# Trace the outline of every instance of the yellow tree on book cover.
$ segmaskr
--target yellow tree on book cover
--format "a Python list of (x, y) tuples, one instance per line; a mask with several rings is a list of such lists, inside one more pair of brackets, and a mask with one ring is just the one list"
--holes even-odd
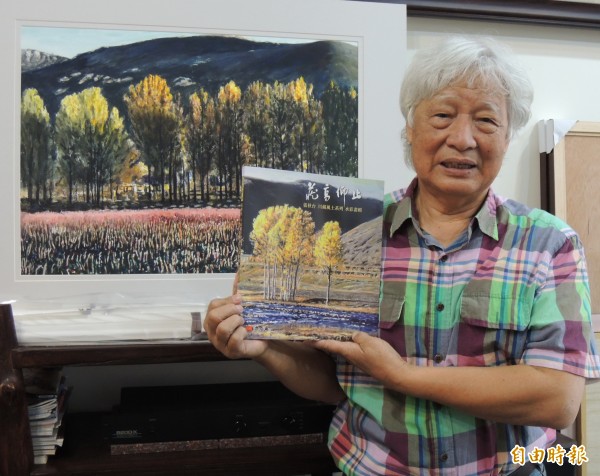
[(383, 202), (383, 181), (288, 171), (254, 167), (243, 167), (242, 246), (238, 288), (243, 297), (243, 315), (250, 338), (300, 340), (329, 339), (349, 340), (355, 331), (377, 334), (378, 318)]

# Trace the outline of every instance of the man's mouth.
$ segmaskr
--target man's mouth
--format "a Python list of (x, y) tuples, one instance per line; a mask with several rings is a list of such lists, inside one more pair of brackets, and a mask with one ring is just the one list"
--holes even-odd
[(449, 161), (445, 161), (440, 164), (446, 168), (455, 169), (470, 169), (475, 168), (475, 165), (471, 163), (459, 162)]

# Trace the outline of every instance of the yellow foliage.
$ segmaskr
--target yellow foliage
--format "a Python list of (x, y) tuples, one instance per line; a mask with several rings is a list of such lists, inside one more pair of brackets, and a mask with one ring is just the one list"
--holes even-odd
[(81, 102), (86, 121), (91, 125), (93, 129), (99, 133), (103, 133), (109, 116), (108, 103), (104, 96), (103, 96), (100, 88), (96, 87), (92, 87), (84, 90), (78, 94)]
[(194, 92), (190, 97), (190, 111), (192, 118), (192, 123), (196, 124), (201, 122), (203, 115), (203, 109), (202, 100), (198, 93)]
[(47, 125), (50, 121), (50, 117), (43, 100), (36, 89), (31, 88), (24, 91), (21, 104), (21, 113), (23, 116), (30, 115), (42, 120)]
[(107, 100), (103, 95), (101, 89), (97, 87), (93, 87), (84, 90), (79, 93), (72, 94), (63, 98), (56, 118), (57, 124), (61, 130), (74, 130), (83, 131), (88, 124), (95, 133), (101, 135), (105, 133), (105, 129), (110, 117), (112, 130), (124, 130), (124, 125), (117, 109), (113, 108), (109, 115), (109, 108)]
[(122, 183), (134, 183), (139, 180), (148, 175), (149, 171), (147, 165), (139, 159), (139, 151), (133, 150), (125, 162), (122, 170), (120, 175), (120, 179)]
[(306, 84), (304, 78), (300, 76), (300, 78), (293, 82), (294, 92), (294, 101), (302, 103), (308, 103), (308, 96)]
[(189, 100), (190, 106), (191, 122), (195, 125), (201, 124), (204, 121), (214, 118), (214, 103), (208, 92), (203, 89), (192, 94)]
[(242, 92), (240, 87), (238, 87), (234, 81), (231, 81), (219, 89), (218, 98), (219, 102), (229, 105), (237, 104), (241, 100)]
[(84, 116), (81, 103), (77, 94), (71, 94), (62, 99), (59, 110), (56, 117), (57, 127), (62, 130), (67, 126), (71, 129), (83, 130), (84, 124)]
[(330, 270), (339, 266), (343, 263), (343, 248), (341, 238), (342, 233), (339, 223), (336, 221), (330, 221), (325, 223), (321, 232), (316, 240), (314, 254), (317, 265)]
[(108, 120), (108, 125), (109, 131), (124, 131), (125, 127), (123, 118), (121, 117), (117, 108), (113, 107), (111, 110)]
[(173, 106), (173, 97), (170, 89), (165, 79), (158, 75), (149, 75), (136, 85), (129, 86), (129, 92), (125, 99), (130, 108), (137, 110), (146, 110), (151, 109), (158, 114), (171, 113)]
[(299, 208), (284, 205), (271, 207), (261, 210), (254, 220), (250, 238), (254, 244), (254, 255), (262, 257), (266, 261), (271, 262), (276, 261), (283, 266), (297, 264), (301, 261), (309, 262), (311, 258), (315, 226), (310, 213)]

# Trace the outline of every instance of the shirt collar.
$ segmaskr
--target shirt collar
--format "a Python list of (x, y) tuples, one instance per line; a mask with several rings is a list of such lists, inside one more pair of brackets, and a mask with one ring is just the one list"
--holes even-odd
[[(388, 222), (390, 222), (390, 238), (408, 220), (412, 220), (414, 216), (413, 209), (413, 200), (415, 191), (417, 187), (417, 178), (414, 178), (406, 189), (401, 199), (392, 206), (388, 208)], [(485, 202), (475, 216), (472, 223), (477, 224), (480, 230), (494, 240), (498, 240), (497, 207), (497, 202), (495, 194), (491, 188), (488, 192)]]
[(497, 241), (498, 237), (497, 197), (491, 188), (488, 192), (485, 202), (477, 213), (474, 218), (482, 232), (491, 238)]
[(387, 217), (390, 223), (391, 222), (389, 231), (390, 237), (408, 220), (412, 220), (413, 216), (412, 205), (414, 193), (417, 185), (417, 178), (414, 178), (405, 191), (401, 199), (388, 208), (387, 213), (392, 214)]

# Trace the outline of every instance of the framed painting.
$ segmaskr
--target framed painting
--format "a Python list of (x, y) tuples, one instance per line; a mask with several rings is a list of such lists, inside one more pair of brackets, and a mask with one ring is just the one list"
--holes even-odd
[[(294, 170), (382, 179), (390, 175), (389, 160), (402, 164), (400, 133), (402, 122), (397, 101), (405, 55), (406, 12), (404, 6), (334, 1), (301, 3), (260, 0), (203, 1), (193, 5), (180, 0), (165, 5), (157, 1), (118, 2), (111, 0), (83, 9), (74, 0), (62, 0), (51, 5), (28, 0), (10, 3), (2, 20), (4, 74), (0, 94), (4, 166), (0, 191), (4, 235), (1, 255), (0, 301), (12, 301), (15, 315), (42, 317), (49, 323), (52, 316), (108, 316), (108, 338), (138, 337), (151, 328), (150, 321), (167, 322), (178, 314), (188, 330), (190, 314), (201, 310), (214, 297), (230, 293), (238, 258), (240, 181), (241, 166), (247, 164)], [(333, 123), (327, 108), (347, 110), (345, 123)], [(132, 315), (138, 318), (131, 335), (117, 324)], [(333, 131), (345, 131), (344, 155), (335, 152), (342, 136), (331, 136)], [(390, 189), (407, 180), (397, 176), (398, 184), (388, 181)], [(56, 340), (63, 337), (60, 324), (55, 329)]]

